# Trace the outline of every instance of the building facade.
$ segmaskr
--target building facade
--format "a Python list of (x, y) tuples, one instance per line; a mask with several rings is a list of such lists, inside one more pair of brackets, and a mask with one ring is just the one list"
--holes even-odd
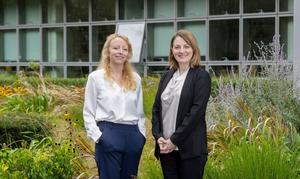
[(218, 75), (230, 70), (239, 71), (242, 63), (256, 64), (254, 57), (249, 55), (255, 46), (255, 42), (271, 43), (274, 35), (280, 35), (280, 40), (289, 62), (294, 63), (294, 69), (298, 69), (299, 63), (294, 57), (300, 56), (295, 47), (300, 45), (299, 35), (294, 33), (296, 29), (300, 30), (299, 1), (289, 0), (0, 0), (0, 72), (7, 72), (14, 73), (21, 70), (26, 70), (31, 61), (38, 63), (40, 72), (53, 77), (83, 77), (98, 67), (100, 52), (107, 35), (115, 32), (118, 23), (145, 23), (141, 56), (135, 66), (140, 72), (146, 74), (159, 73), (166, 70), (170, 39), (174, 32), (179, 29), (187, 29), (193, 32), (197, 39), (200, 46), (202, 62), (206, 69)]

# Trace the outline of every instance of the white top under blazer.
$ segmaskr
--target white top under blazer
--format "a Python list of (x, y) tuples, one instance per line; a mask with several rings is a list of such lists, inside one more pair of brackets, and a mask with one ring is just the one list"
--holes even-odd
[(145, 121), (143, 107), (143, 97), (142, 92), (141, 79), (139, 75), (134, 71), (134, 75), (137, 85), (136, 89), (133, 91), (126, 91), (114, 81), (108, 81), (104, 79), (104, 71), (102, 68), (91, 73), (88, 78), (85, 90), (85, 97), (83, 110), (83, 114), (84, 122), (87, 133), (88, 138), (96, 142), (101, 137), (102, 133), (98, 127), (97, 124), (98, 121), (104, 121), (122, 124), (138, 125), (140, 131), (145, 137)]
[(162, 113), (163, 131), (163, 135), (165, 139), (169, 139), (175, 131), (176, 129), (176, 121), (177, 117), (178, 109), (181, 93), (184, 83), (185, 80), (188, 73), (189, 69), (180, 75), (179, 70), (176, 71), (161, 95)]

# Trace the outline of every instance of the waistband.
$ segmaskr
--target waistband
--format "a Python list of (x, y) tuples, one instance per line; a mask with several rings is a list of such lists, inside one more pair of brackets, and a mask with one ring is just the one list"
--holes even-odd
[(103, 127), (112, 127), (116, 129), (126, 129), (124, 130), (128, 129), (129, 130), (134, 129), (138, 129), (138, 125), (136, 124), (124, 124), (116, 123), (105, 121), (99, 121), (98, 120), (97, 125), (101, 125)]

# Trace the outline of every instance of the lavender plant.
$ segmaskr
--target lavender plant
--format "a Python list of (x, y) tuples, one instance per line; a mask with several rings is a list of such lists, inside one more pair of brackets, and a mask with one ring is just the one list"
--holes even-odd
[[(272, 42), (266, 45), (263, 42), (255, 43), (255, 47), (252, 51), (248, 53), (247, 60), (242, 62), (240, 73), (239, 75), (231, 73), (229, 79), (224, 81), (224, 77), (220, 77), (218, 84), (217, 96), (211, 99), (208, 109), (208, 118), (209, 124), (217, 123), (221, 121), (229, 121), (233, 119), (245, 124), (249, 118), (257, 119), (261, 114), (274, 113), (274, 111), (279, 114), (284, 116), (284, 119), (293, 123), (299, 132), (300, 130), (300, 105), (297, 100), (299, 97), (299, 91), (295, 91), (293, 87), (293, 83), (290, 79), (292, 72), (292, 67), (285, 54), (283, 51), (283, 45), (280, 44), (279, 36), (274, 36)], [(261, 71), (257, 73), (253, 77), (253, 72), (255, 68), (251, 59), (255, 59), (255, 62), (261, 64)]]

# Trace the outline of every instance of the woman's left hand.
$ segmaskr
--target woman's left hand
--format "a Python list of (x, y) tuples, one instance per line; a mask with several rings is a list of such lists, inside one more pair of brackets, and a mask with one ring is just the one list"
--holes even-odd
[(168, 138), (165, 144), (167, 151), (167, 153), (171, 153), (172, 151), (176, 149), (177, 146), (173, 144), (171, 140), (169, 139)]

